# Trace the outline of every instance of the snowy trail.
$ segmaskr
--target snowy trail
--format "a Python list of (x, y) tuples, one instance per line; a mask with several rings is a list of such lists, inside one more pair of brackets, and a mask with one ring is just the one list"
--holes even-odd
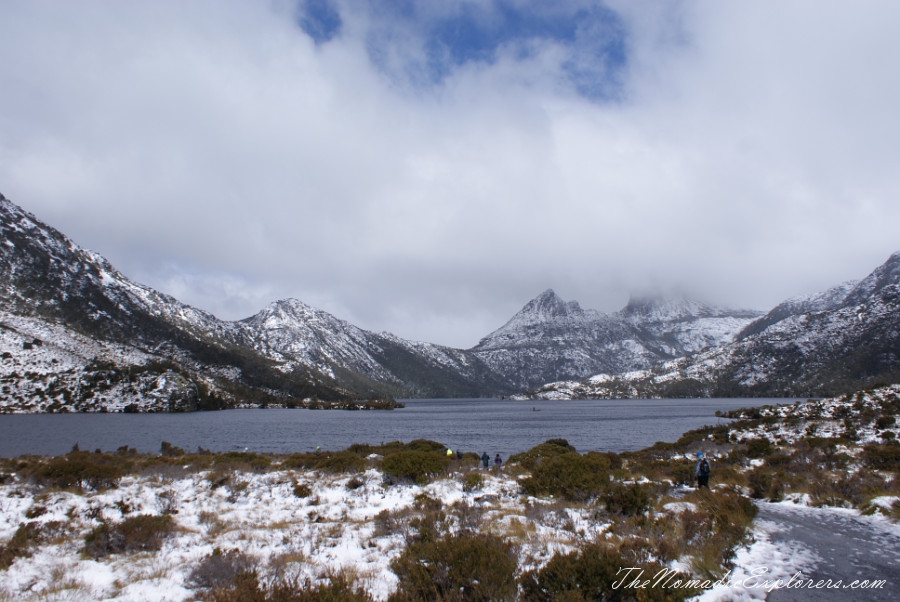
[[(756, 520), (765, 524), (769, 542), (778, 548), (791, 550), (797, 568), (801, 569), (804, 580), (841, 582), (841, 588), (774, 589), (766, 598), (769, 602), (788, 602), (812, 600), (835, 601), (894, 601), (900, 599), (900, 527), (879, 516), (860, 516), (857, 511), (834, 508), (814, 508), (788, 503), (758, 503), (759, 513)], [(850, 589), (849, 583), (864, 580), (886, 580), (881, 589)], [(756, 557), (757, 566), (765, 566), (768, 559)]]

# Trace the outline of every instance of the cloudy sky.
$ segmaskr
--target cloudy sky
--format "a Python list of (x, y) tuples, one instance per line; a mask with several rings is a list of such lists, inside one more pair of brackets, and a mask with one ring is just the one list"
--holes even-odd
[(294, 297), (367, 329), (458, 347), (471, 347), (547, 287), (587, 308), (616, 312), (632, 294), (681, 294), (722, 305), (766, 309), (787, 298), (864, 276), (900, 247), (900, 35), (900, 2), (581, 0), (155, 0), (151, 2), (3, 0), (0, 14), (0, 192), (83, 245), (106, 256), (125, 274), (226, 319), (245, 318), (276, 299)]

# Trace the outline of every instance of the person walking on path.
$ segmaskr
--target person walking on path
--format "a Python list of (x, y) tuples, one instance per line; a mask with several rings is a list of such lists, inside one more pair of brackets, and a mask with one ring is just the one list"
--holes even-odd
[(495, 456), (494, 460), (494, 464), (495, 472), (500, 472), (502, 461), (500, 454), (499, 453)]
[(481, 461), (484, 469), (489, 469), (490, 459), (489, 455), (485, 452), (484, 451), (481, 457)]
[(709, 484), (710, 467), (709, 462), (703, 451), (698, 451), (696, 455), (697, 457), (697, 461), (695, 465), (694, 474), (697, 484), (698, 489), (706, 487), (705, 488), (709, 489)]

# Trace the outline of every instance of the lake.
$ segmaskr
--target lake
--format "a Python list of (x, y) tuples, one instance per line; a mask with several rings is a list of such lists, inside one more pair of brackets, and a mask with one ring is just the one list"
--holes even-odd
[(255, 409), (177, 414), (56, 414), (0, 415), (0, 456), (9, 457), (26, 454), (55, 455), (68, 453), (77, 442), (81, 450), (113, 451), (126, 445), (144, 452), (158, 452), (163, 440), (192, 452), (199, 447), (215, 451), (244, 450), (280, 453), (314, 450), (318, 445), (324, 450), (344, 449), (353, 443), (379, 444), (390, 441), (424, 438), (438, 441), (457, 451), (507, 455), (528, 449), (550, 438), (566, 438), (580, 453), (592, 450), (619, 452), (644, 448), (658, 441), (676, 441), (684, 432), (703, 426), (728, 422), (715, 416), (715, 411), (790, 402), (794, 399), (757, 399), (578, 400), (560, 401), (521, 401), (478, 399), (403, 400), (407, 407), (391, 411), (354, 411), (283, 409)]

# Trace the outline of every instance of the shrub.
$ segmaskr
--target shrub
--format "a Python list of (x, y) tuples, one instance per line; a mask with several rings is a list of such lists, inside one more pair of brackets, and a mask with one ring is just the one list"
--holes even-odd
[(31, 549), (43, 543), (55, 534), (63, 529), (64, 525), (57, 520), (45, 523), (31, 522), (20, 524), (10, 540), (4, 545), (0, 545), (0, 570), (7, 570), (17, 557), (31, 557)]
[(754, 438), (747, 442), (746, 455), (751, 458), (762, 458), (772, 453), (772, 445), (768, 438)]
[(723, 568), (733, 555), (735, 549), (746, 537), (748, 528), (756, 514), (757, 509), (750, 499), (732, 492), (712, 492), (702, 490), (686, 497), (698, 505), (702, 511), (709, 519), (709, 535), (694, 555), (694, 569), (707, 577), (721, 577)]
[(468, 472), (463, 478), (463, 490), (467, 492), (477, 491), (483, 487), (483, 479), (480, 473), (476, 472)]
[(868, 467), (878, 470), (893, 471), (900, 471), (900, 443), (894, 441), (878, 444), (869, 444), (864, 446), (862, 456), (863, 460)]
[(782, 499), (784, 492), (784, 485), (778, 475), (768, 467), (764, 466), (760, 466), (753, 469), (747, 473), (747, 482), (751, 492), (751, 497), (755, 499), (768, 499), (772, 501), (778, 501)]
[(555, 456), (547, 457), (533, 469), (531, 476), (521, 479), (520, 484), (525, 492), (531, 495), (555, 495), (576, 501), (583, 501), (596, 496), (609, 484), (609, 471), (611, 462), (608, 456), (594, 452), (590, 452), (584, 455), (570, 452)]
[(175, 522), (170, 515), (137, 515), (128, 518), (117, 524), (104, 523), (91, 531), (85, 538), (84, 552), (94, 558), (100, 558), (112, 554), (139, 551), (156, 551), (160, 549), (164, 540), (175, 531)]
[(422, 484), (429, 482), (433, 476), (444, 471), (450, 461), (443, 454), (435, 451), (422, 451), (411, 449), (397, 451), (385, 456), (381, 462), (381, 470), (386, 474), (404, 480)]
[(447, 448), (444, 444), (432, 440), (422, 439), (416, 439), (402, 446), (407, 449), (415, 451), (432, 452), (437, 452), (444, 454)]
[[(364, 471), (366, 467), (366, 460), (356, 452), (345, 450), (345, 451), (317, 453), (293, 453), (285, 460), (284, 465), (288, 468), (318, 470), (333, 473), (351, 473)], [(363, 447), (357, 444), (351, 447), (359, 448)]]
[(366, 468), (366, 463), (364, 459), (345, 452), (339, 452), (335, 454), (331, 454), (320, 464), (320, 469), (328, 472), (339, 473), (351, 473), (364, 471)]
[(650, 507), (652, 503), (652, 498), (647, 486), (643, 486), (635, 483), (626, 485), (617, 483), (603, 496), (607, 511), (611, 513), (627, 516), (640, 515), (647, 511)]
[(252, 571), (255, 563), (253, 559), (235, 548), (224, 553), (217, 547), (211, 555), (205, 557), (192, 571), (188, 578), (188, 584), (195, 588), (214, 588), (232, 584), (239, 574)]
[(378, 537), (391, 536), (402, 529), (403, 522), (397, 514), (386, 509), (379, 512), (374, 518), (373, 523), (374, 527), (373, 532), (373, 537)]
[(167, 457), (179, 457), (185, 455), (185, 449), (173, 445), (167, 441), (161, 441), (160, 455)]
[(398, 590), (389, 597), (389, 602), (402, 602), (448, 600), (496, 602), (516, 599), (516, 584), (514, 575), (517, 565), (516, 556), (512, 547), (497, 536), (464, 533), (437, 540), (421, 540), (412, 542), (402, 554), (391, 562), (391, 570), (398, 576)]
[(312, 493), (312, 488), (307, 484), (298, 482), (293, 485), (293, 493), (296, 497), (301, 498), (305, 498), (309, 497)]
[(269, 586), (261, 585), (255, 570), (238, 573), (229, 584), (216, 587), (201, 596), (200, 600), (214, 602), (373, 602), (373, 598), (362, 589), (354, 586), (352, 579), (340, 573), (329, 578), (327, 583), (314, 585), (310, 579), (274, 583)]
[(36, 477), (42, 484), (64, 488), (90, 489), (95, 490), (110, 488), (117, 486), (119, 479), (126, 473), (121, 458), (88, 452), (74, 451), (66, 455), (52, 458), (43, 466), (37, 470)]
[(533, 471), (546, 460), (565, 454), (577, 454), (577, 450), (564, 439), (551, 439), (534, 447), (527, 451), (511, 455), (508, 460), (508, 463), (521, 465), (526, 470)]
[(819, 478), (812, 481), (810, 485), (810, 491), (815, 505), (840, 506), (851, 505), (857, 507), (864, 505), (870, 498), (887, 489), (889, 485), (886, 480), (876, 473), (868, 471), (860, 471), (853, 475), (842, 471), (836, 479), (825, 474), (825, 478)]
[(215, 455), (213, 463), (217, 467), (240, 469), (248, 469), (256, 471), (263, 471), (269, 467), (271, 463), (270, 457), (254, 452), (244, 451), (233, 451)]
[[(570, 602), (602, 600), (642, 600), (677, 601), (698, 593), (699, 589), (654, 587), (641, 588), (627, 587), (640, 573), (643, 580), (651, 579), (658, 575), (666, 574), (667, 578), (687, 580), (685, 575), (677, 573), (661, 573), (665, 567), (654, 563), (636, 565), (626, 561), (612, 548), (599, 544), (590, 544), (578, 551), (565, 554), (556, 554), (541, 569), (524, 572), (519, 581), (522, 602), (546, 602), (563, 601)], [(626, 572), (633, 567), (637, 570)]]
[(875, 428), (880, 430), (889, 428), (895, 424), (895, 417), (892, 415), (884, 415), (875, 420)]

